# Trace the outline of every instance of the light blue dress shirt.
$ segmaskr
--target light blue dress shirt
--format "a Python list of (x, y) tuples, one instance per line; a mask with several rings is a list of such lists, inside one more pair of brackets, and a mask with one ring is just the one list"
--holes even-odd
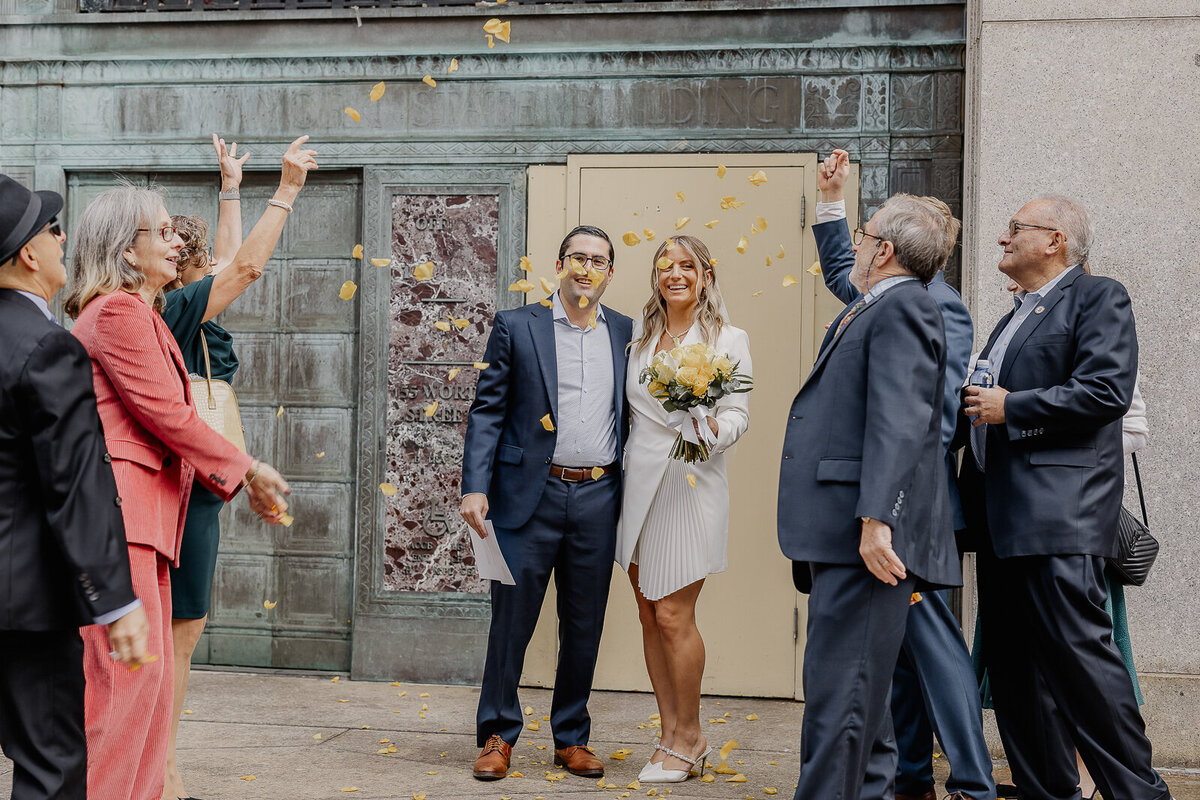
[(612, 347), (603, 308), (598, 306), (595, 330), (588, 325), (578, 329), (568, 318), (558, 293), (552, 294), (555, 341), (557, 357), (558, 400), (556, 427), (556, 445), (552, 461), (559, 466), (576, 467), (604, 466), (617, 461), (617, 438), (614, 399), (615, 383)]

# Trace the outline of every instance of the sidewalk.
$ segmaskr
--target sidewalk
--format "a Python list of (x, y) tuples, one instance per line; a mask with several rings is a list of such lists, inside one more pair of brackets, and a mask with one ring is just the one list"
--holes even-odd
[[(527, 730), (514, 750), (513, 769), (524, 776), (486, 783), (472, 779), (470, 769), (477, 752), (474, 739), (476, 688), (350, 681), (346, 678), (307, 677), (197, 670), (193, 673), (180, 738), (180, 762), (193, 795), (204, 800), (299, 800), (340, 797), (440, 800), (532, 800), (589, 795), (608, 798), (645, 798), (652, 787), (628, 788), (651, 752), (653, 696), (638, 693), (598, 692), (593, 695), (593, 749), (606, 760), (606, 781), (620, 788), (601, 791), (596, 782), (553, 769), (553, 747), (546, 715), (551, 695), (547, 690), (525, 689), (521, 701), (535, 710), (527, 719), (540, 730)], [(734, 775), (722, 774), (709, 784), (694, 780), (658, 789), (657, 796), (675, 799), (740, 800), (744, 798), (791, 797), (799, 765), (798, 746), (802, 704), (789, 701), (706, 697), (702, 714), (705, 732), (714, 749), (735, 738), (738, 744), (727, 764), (745, 776), (745, 782), (728, 782)], [(1169, 777), (1176, 800), (1200, 800), (1200, 777)], [(11, 762), (0, 761), (0, 797), (8, 797), (11, 781)], [(623, 761), (610, 756), (624, 747), (634, 751)], [(945, 780), (945, 759), (936, 760), (938, 780)], [(1007, 769), (997, 768), (996, 778), (1007, 780)]]

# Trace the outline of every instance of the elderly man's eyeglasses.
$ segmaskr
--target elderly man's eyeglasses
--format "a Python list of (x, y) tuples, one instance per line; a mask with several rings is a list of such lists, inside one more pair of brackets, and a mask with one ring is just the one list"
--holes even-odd
[(1032, 224), (1020, 222), (1014, 219), (1009, 221), (1008, 230), (1008, 234), (1009, 238), (1015, 237), (1018, 231), (1024, 229), (1035, 229), (1060, 232), (1057, 228)]
[(61, 223), (55, 217), (50, 219), (46, 226), (43, 230), (50, 233), (54, 237), (59, 238), (64, 235)]
[(877, 240), (881, 242), (886, 240), (881, 237), (868, 233), (863, 228), (859, 227), (854, 230), (852, 236), (852, 240), (855, 246), (862, 243), (864, 237), (869, 237)]
[(164, 227), (153, 229), (136, 229), (140, 232), (157, 232), (161, 237), (164, 242), (171, 242), (175, 236), (177, 229), (173, 226), (162, 226)]
[(593, 267), (599, 271), (603, 271), (607, 269), (611, 266), (611, 262), (608, 258), (601, 256), (591, 256), (581, 253), (573, 253), (566, 256), (568, 263), (573, 264), (577, 264), (582, 267), (590, 261)]

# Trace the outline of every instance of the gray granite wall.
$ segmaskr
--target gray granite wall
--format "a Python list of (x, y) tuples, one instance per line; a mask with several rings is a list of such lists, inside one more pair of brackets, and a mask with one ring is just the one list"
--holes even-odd
[[(1074, 196), (1088, 208), (1098, 232), (1091, 256), (1094, 271), (1121, 280), (1130, 291), (1138, 326), (1141, 381), (1151, 432), (1150, 448), (1139, 454), (1152, 530), (1162, 543), (1159, 559), (1146, 586), (1126, 590), (1135, 659), (1146, 698), (1144, 711), (1158, 764), (1200, 767), (1200, 552), (1200, 469), (1194, 454), (1200, 444), (1200, 420), (1194, 399), (1200, 392), (1200, 372), (1193, 366), (1200, 348), (1200, 281), (1195, 266), (1200, 240), (1200, 166), (1189, 151), (1200, 130), (1200, 19), (1195, 2), (1172, 0), (1096, 4), (1063, 0), (981, 0), (972, 4), (970, 16), (964, 291), (976, 320), (979, 345), (1010, 303), (998, 270), (997, 235), (1017, 208), (1039, 193), (1054, 192)], [(1136, 508), (1136, 491), (1129, 473), (1125, 504)]]

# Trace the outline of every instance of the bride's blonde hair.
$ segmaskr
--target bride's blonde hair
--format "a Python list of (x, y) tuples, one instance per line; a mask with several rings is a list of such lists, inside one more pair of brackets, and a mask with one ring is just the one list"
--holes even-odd
[(667, 328), (667, 311), (666, 302), (659, 289), (657, 263), (673, 245), (682, 248), (696, 266), (698, 273), (703, 276), (703, 286), (697, 281), (697, 289), (695, 321), (700, 326), (703, 339), (708, 345), (715, 345), (721, 329), (727, 322), (727, 313), (709, 250), (700, 239), (687, 235), (678, 235), (664, 241), (657, 249), (652, 259), (650, 275), (651, 295), (643, 310), (643, 333), (636, 345), (636, 351), (656, 343)]

